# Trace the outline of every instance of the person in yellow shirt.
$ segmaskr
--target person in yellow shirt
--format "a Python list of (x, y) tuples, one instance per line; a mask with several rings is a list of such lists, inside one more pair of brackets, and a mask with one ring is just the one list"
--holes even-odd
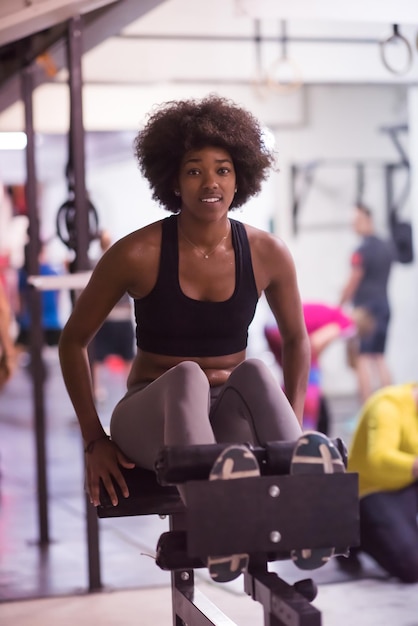
[(406, 583), (418, 583), (418, 382), (384, 387), (372, 395), (363, 406), (349, 450), (348, 461), (348, 471), (359, 473), (360, 520), (361, 550), (368, 554), (388, 573)]

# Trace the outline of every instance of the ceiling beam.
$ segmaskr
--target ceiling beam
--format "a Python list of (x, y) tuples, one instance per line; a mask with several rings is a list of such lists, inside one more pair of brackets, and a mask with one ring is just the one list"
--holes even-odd
[[(47, 50), (55, 67), (59, 70), (67, 66), (66, 43), (62, 35), (66, 30), (65, 24), (56, 23), (53, 28), (0, 48), (0, 55), (5, 52), (4, 65), (2, 60), (2, 72), (8, 72), (3, 78), (3, 83), (0, 75), (0, 113), (21, 99), (20, 69), (39, 55)], [(119, 0), (85, 14), (83, 18), (83, 53), (92, 49), (110, 37), (119, 33), (124, 28), (167, 0)], [(34, 88), (51, 80), (40, 65), (34, 72)], [(72, 2), (72, 4), (84, 4), (81, 2)], [(0, 31), (3, 18), (0, 17)], [(42, 0), (47, 4), (49, 0)], [(95, 4), (104, 4), (100, 1)], [(6, 0), (12, 2), (16, 0)]]
[(22, 0), (2, 0), (0, 8), (0, 46), (23, 39), (29, 36), (49, 28), (72, 17), (93, 11), (100, 7), (118, 1), (116, 0), (31, 0), (30, 2)]
[(18, 41), (10, 43), (0, 48), (0, 87), (10, 79), (14, 75), (20, 72), (22, 68), (27, 66), (65, 35), (66, 31), (66, 21), (44, 31)]

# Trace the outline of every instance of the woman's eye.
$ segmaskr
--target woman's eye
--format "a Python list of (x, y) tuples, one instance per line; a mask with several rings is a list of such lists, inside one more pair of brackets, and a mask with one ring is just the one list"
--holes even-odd
[(230, 169), (225, 167), (219, 170), (219, 174), (224, 175), (228, 174), (230, 171)]

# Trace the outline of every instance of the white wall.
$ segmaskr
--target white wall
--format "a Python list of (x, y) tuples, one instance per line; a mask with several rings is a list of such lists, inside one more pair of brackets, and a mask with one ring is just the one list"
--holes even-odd
[[(282, 129), (277, 132), (277, 145), (281, 154), (282, 178), (278, 186), (279, 196), (277, 222), (280, 226), (283, 221), (283, 207), (290, 208), (290, 165), (322, 159), (326, 160), (326, 166), (316, 171), (314, 182), (300, 211), (300, 232), (294, 239), (289, 232), (289, 221), (284, 221), (283, 228), (296, 260), (302, 296), (307, 300), (320, 300), (333, 304), (337, 302), (342, 286), (348, 274), (350, 253), (357, 241), (350, 226), (352, 204), (356, 197), (355, 161), (371, 161), (366, 173), (364, 200), (372, 208), (379, 231), (386, 235), (385, 180), (379, 162), (398, 162), (399, 155), (388, 135), (380, 131), (380, 127), (408, 123), (407, 89), (388, 87), (345, 87), (311, 87), (309, 91), (308, 122), (305, 126), (290, 130)], [(416, 266), (395, 264), (390, 283), (390, 296), (393, 312), (387, 347), (388, 362), (396, 382), (414, 378), (418, 375), (418, 361), (415, 350), (416, 329), (410, 314), (411, 295), (414, 290)], [(356, 382), (351, 370), (345, 366), (345, 346), (341, 343), (330, 347), (322, 359), (324, 370), (324, 386), (329, 393), (349, 393), (355, 389)], [(408, 134), (400, 137), (408, 152)], [(353, 159), (353, 165), (340, 162)], [(405, 217), (411, 209), (407, 205)]]

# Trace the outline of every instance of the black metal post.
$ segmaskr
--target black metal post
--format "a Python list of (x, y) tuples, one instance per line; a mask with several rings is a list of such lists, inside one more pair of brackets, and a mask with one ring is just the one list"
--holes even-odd
[[(38, 503), (39, 543), (43, 545), (49, 543), (48, 502), (46, 447), (45, 408), (44, 396), (45, 368), (42, 356), (42, 350), (44, 342), (42, 324), (42, 305), (40, 292), (31, 287), (29, 293), (29, 301), (31, 321), (30, 332), (30, 362), (33, 385), (35, 430)], [(35, 140), (33, 120), (33, 77), (34, 67), (32, 63), (22, 70), (22, 94), (25, 112), (25, 126), (27, 138), (26, 157), (27, 178), (25, 191), (29, 221), (29, 239), (26, 258), (26, 266), (27, 274), (39, 274), (39, 255), (40, 249), (39, 226), (39, 219), (37, 203), (37, 184), (35, 162)]]
[(387, 164), (384, 169), (385, 177), (386, 206), (387, 216), (387, 223), (390, 230), (392, 220), (392, 216), (394, 209), (394, 199), (393, 182), (393, 178), (394, 166), (391, 164)]
[(73, 177), (75, 210), (76, 238), (76, 249), (75, 270), (80, 271), (89, 269), (90, 265), (88, 256), (89, 240), (89, 229), (88, 206), (85, 179), (85, 137), (83, 121), (82, 90), (82, 20), (80, 16), (69, 20), (67, 35), (68, 51), (70, 113), (69, 144), (70, 157), (69, 162), (71, 171), (69, 175)]
[[(85, 182), (85, 138), (83, 120), (82, 95), (82, 18), (78, 16), (68, 21), (67, 44), (69, 79), (70, 108), (69, 149), (70, 153), (69, 164), (69, 176), (71, 176), (74, 189), (75, 217), (76, 231), (76, 254), (74, 266), (77, 271), (89, 269), (88, 249), (90, 244), (89, 237), (89, 221), (87, 196)], [(98, 522), (96, 511), (86, 495), (85, 499), (88, 554), (89, 588), (92, 591), (102, 588), (100, 566), (99, 533)]]

